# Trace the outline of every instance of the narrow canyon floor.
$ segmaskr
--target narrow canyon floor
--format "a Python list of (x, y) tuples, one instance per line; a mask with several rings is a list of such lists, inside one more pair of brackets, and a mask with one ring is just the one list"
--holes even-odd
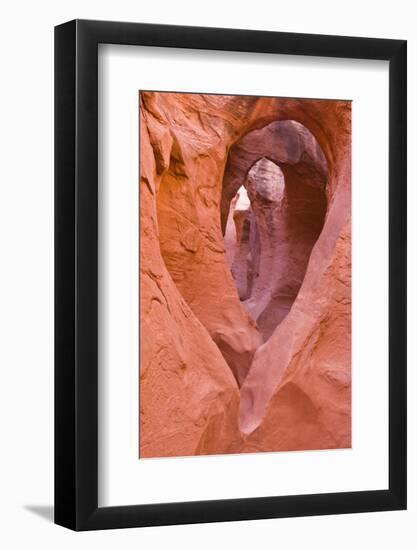
[(350, 195), (351, 106), (349, 101), (148, 92), (140, 92), (140, 341), (140, 457), (162, 457), (253, 452), (345, 448), (351, 445), (351, 272)]

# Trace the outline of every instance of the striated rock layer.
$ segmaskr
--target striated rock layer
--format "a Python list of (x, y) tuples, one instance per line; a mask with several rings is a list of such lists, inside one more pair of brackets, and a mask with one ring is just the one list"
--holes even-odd
[[(350, 102), (146, 92), (140, 94), (141, 137), (140, 144), (140, 292), (141, 337), (140, 364), (140, 457), (175, 456), (198, 454), (349, 447), (350, 439)], [(286, 225), (286, 251), (271, 244), (269, 268), (261, 270), (266, 276), (253, 283), (252, 296), (257, 283), (261, 299), (266, 288), (272, 297), (258, 313), (258, 299), (252, 308), (241, 302), (228, 262), (238, 254), (237, 233), (245, 233), (245, 220), (223, 238), (232, 199), (241, 185), (247, 186), (254, 212), (265, 199), (257, 188), (256, 169), (248, 179), (248, 172), (261, 157), (278, 164), (285, 178), (285, 209), (296, 213)], [(231, 161), (235, 149), (258, 130), (283, 120), (288, 134), (298, 125), (297, 137), (283, 138), (280, 158), (271, 158), (269, 154), (249, 148), (250, 159), (238, 155), (243, 169)], [(276, 291), (291, 280), (293, 285), (291, 306), (276, 314)], [(310, 215), (316, 216), (316, 233), (303, 245), (303, 223), (293, 221)], [(259, 265), (266, 259), (258, 245)], [(276, 205), (279, 196), (266, 199)], [(279, 224), (278, 216), (273, 216), (272, 226)], [(225, 243), (231, 243), (226, 256)], [(295, 249), (295, 260), (288, 259)], [(308, 254), (299, 251), (309, 247)]]

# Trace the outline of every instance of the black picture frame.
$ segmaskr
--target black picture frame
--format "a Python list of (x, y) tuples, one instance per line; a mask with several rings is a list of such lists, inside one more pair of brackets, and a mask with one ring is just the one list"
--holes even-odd
[[(406, 104), (406, 41), (227, 29), (172, 26), (98, 21), (74, 20), (55, 27), (55, 523), (76, 530), (86, 530), (285, 517), (395, 510), (406, 509)], [(389, 488), (385, 490), (236, 499), (111, 507), (98, 507), (98, 284), (98, 43), (151, 46), (378, 60), (389, 60)]]

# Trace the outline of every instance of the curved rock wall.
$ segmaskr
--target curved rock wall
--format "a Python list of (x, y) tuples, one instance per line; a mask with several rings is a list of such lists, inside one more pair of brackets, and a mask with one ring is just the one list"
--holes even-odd
[[(174, 456), (245, 451), (348, 446), (350, 442), (350, 268), (350, 241), (348, 227), (350, 212), (350, 102), (145, 92), (140, 94), (140, 173), (140, 299), (141, 331), (140, 370), (140, 456)], [(258, 328), (241, 303), (226, 258), (221, 221), (223, 181), (228, 154), (232, 146), (252, 130), (262, 128), (272, 122), (289, 119), (298, 121), (312, 132), (325, 153), (329, 174), (326, 190), (328, 205), (325, 224), (312, 253), (303, 283), (290, 312), (265, 344)], [(294, 431), (294, 419), (301, 425), (307, 421), (314, 426), (301, 430), (297, 441), (289, 434)]]
[[(288, 121), (269, 124), (265, 129), (253, 131), (232, 147), (229, 156), (223, 185), (222, 200), (223, 209), (227, 206), (230, 195), (239, 184), (243, 184), (248, 190), (251, 206), (246, 215), (251, 221), (251, 237), (245, 241), (236, 233), (237, 243), (231, 243), (230, 231), (225, 241), (227, 254), (230, 246), (238, 251), (231, 270), (236, 281), (240, 297), (266, 341), (278, 325), (288, 313), (300, 289), (312, 248), (318, 237), (323, 226), (326, 209), (325, 187), (327, 180), (327, 165), (320, 148), (311, 133), (300, 124)], [(234, 212), (229, 214), (227, 225), (229, 228), (231, 215), (236, 216)], [(278, 165), (285, 169), (286, 179)]]

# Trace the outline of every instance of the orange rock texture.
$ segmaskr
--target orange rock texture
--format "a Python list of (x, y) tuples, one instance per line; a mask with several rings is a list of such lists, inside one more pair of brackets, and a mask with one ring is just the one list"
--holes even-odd
[[(351, 102), (152, 92), (141, 92), (140, 101), (140, 457), (152, 457), (349, 447), (351, 414), (350, 345), (351, 291), (350, 274), (350, 188)], [(236, 193), (246, 191), (250, 204), (241, 207)]]

